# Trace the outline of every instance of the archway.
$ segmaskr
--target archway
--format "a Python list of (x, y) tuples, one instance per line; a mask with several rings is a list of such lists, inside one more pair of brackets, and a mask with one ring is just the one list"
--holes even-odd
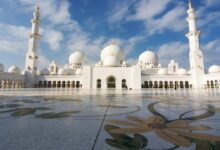
[(124, 78), (122, 81), (122, 88), (127, 88), (126, 81)]
[(97, 82), (97, 88), (101, 88), (101, 79), (98, 79)]
[(111, 76), (107, 78), (107, 88), (116, 88), (116, 82), (115, 77)]
[(76, 81), (76, 88), (80, 88), (80, 81)]

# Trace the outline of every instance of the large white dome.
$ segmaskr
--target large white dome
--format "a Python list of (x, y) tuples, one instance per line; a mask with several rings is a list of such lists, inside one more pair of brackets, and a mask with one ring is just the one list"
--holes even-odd
[(185, 69), (181, 68), (177, 71), (178, 76), (179, 75), (186, 75), (187, 73), (187, 71)]
[(0, 72), (4, 72), (4, 65), (0, 63)]
[(43, 69), (41, 70), (40, 75), (49, 75), (50, 73), (50, 71), (49, 70), (45, 68), (46, 69)]
[(139, 63), (144, 64), (150, 64), (148, 65), (152, 64), (156, 66), (158, 65), (158, 56), (153, 52), (148, 50), (144, 52), (139, 56)]
[(101, 57), (101, 61), (102, 61), (104, 62), (107, 57), (111, 56), (115, 56), (119, 61), (123, 61), (124, 59), (124, 53), (119, 46), (115, 44), (110, 44), (112, 45), (109, 45), (102, 50), (100, 57)]
[(18, 74), (20, 74), (20, 68), (14, 65), (15, 66), (11, 66), (8, 70), (9, 73)]
[(220, 73), (220, 66), (216, 65), (214, 65), (210, 67), (208, 71), (208, 72), (212, 74), (213, 73)]
[(120, 61), (118, 60), (116, 56), (107, 56), (109, 57), (105, 58), (104, 62), (104, 66), (115, 67), (120, 65)]
[(77, 63), (82, 64), (85, 62), (85, 58), (84, 53), (80, 51), (75, 51), (77, 52), (72, 53), (69, 58), (69, 64), (79, 64)]

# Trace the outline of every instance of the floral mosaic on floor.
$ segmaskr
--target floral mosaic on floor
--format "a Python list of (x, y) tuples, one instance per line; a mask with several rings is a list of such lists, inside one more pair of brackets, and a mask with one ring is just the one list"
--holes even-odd
[[(181, 105), (181, 103), (177, 103), (175, 100), (171, 100), (164, 98), (168, 101), (163, 101), (150, 103), (147, 107), (148, 111), (150, 111), (152, 115), (151, 116), (141, 117), (128, 115), (125, 119), (121, 120), (108, 120), (108, 124), (105, 125), (105, 130), (112, 138), (106, 139), (106, 142), (113, 147), (120, 149), (131, 150), (140, 150), (138, 149), (154, 150), (163, 149), (155, 147), (154, 148), (148, 147), (148, 142), (150, 142), (147, 136), (144, 136), (150, 133), (154, 133), (159, 138), (174, 145), (168, 148), (164, 148), (163, 150), (172, 150), (177, 149), (181, 147), (188, 147), (195, 143), (196, 150), (220, 150), (220, 136), (213, 135), (206, 132), (215, 128), (201, 124), (194, 125), (192, 124), (205, 119), (212, 118), (215, 114), (220, 112), (220, 108), (216, 108), (212, 105), (208, 105), (203, 108), (195, 110), (189, 110), (180, 114), (178, 118), (170, 120), (164, 115), (157, 110), (156, 105), (161, 103), (165, 103), (174, 105)], [(162, 97), (158, 97), (158, 99), (165, 99)]]

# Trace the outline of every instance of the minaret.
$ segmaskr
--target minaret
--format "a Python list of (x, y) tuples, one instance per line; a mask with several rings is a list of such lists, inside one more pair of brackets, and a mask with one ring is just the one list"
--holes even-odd
[(32, 24), (32, 28), (29, 39), (29, 47), (26, 56), (26, 61), (25, 70), (34, 76), (36, 75), (38, 68), (37, 69), (38, 65), (38, 45), (40, 38), (39, 32), (40, 18), (40, 10), (39, 6), (37, 6), (33, 14), (33, 19), (31, 20)]
[(189, 27), (189, 32), (185, 35), (188, 37), (189, 41), (189, 46), (190, 50), (189, 55), (190, 66), (191, 74), (193, 78), (193, 87), (197, 89), (203, 88), (202, 77), (203, 79), (204, 71), (204, 67), (203, 54), (200, 48), (199, 39), (200, 35), (200, 31), (198, 29), (197, 31), (196, 22), (197, 18), (196, 17), (195, 11), (193, 7), (192, 2), (193, 1), (189, 0), (189, 8), (187, 12), (188, 13), (188, 17), (187, 19)]

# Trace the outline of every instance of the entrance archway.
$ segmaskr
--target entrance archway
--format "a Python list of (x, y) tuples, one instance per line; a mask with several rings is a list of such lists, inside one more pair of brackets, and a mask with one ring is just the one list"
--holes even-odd
[(111, 76), (107, 78), (107, 88), (116, 88), (116, 82), (115, 77)]

